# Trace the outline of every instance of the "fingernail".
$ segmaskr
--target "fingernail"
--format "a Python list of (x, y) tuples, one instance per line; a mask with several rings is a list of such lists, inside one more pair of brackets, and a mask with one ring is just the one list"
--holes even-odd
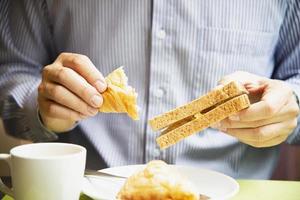
[(88, 109), (88, 113), (92, 116), (96, 115), (98, 111), (98, 110), (92, 107), (88, 106), (87, 111)]
[(100, 107), (103, 101), (102, 97), (98, 95), (94, 95), (91, 99), (91, 101), (92, 105), (96, 107)]
[(228, 118), (233, 121), (239, 121), (240, 119), (238, 115), (231, 115), (233, 116), (229, 116)]
[(105, 81), (99, 80), (95, 82), (95, 86), (97, 90), (101, 93), (105, 91), (107, 87), (107, 85)]

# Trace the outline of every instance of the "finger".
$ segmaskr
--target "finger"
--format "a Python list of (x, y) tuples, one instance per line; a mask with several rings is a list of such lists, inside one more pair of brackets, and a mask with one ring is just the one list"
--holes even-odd
[(271, 124), (278, 123), (295, 118), (288, 115), (284, 115), (286, 116), (280, 116), (268, 119), (261, 120), (255, 121), (243, 122), (245, 121), (234, 121), (227, 119), (225, 119), (220, 122), (216, 124), (215, 124), (213, 128), (224, 130), (231, 128), (231, 129), (242, 128), (254, 128), (263, 126)]
[(237, 113), (237, 114), (230, 116), (229, 117), (230, 120), (237, 121), (255, 121), (269, 118), (271, 117), (277, 112), (278, 108), (276, 105), (265, 101), (260, 101), (258, 102), (253, 104), (248, 108)]
[(96, 108), (98, 108), (102, 105), (103, 101), (102, 97), (96, 89), (89, 84), (86, 80), (73, 70), (69, 68), (63, 67), (56, 67), (49, 71), (47, 74), (48, 79), (64, 86), (83, 100), (90, 105)]
[(61, 119), (73, 121), (78, 121), (83, 119), (87, 117), (86, 116), (78, 112), (72, 110), (64, 106), (58, 104), (50, 100), (44, 99), (44, 97), (39, 97), (38, 99), (39, 105), (39, 109), (40, 113), (44, 116)]
[(286, 135), (292, 132), (292, 130), (296, 127), (297, 123), (297, 119), (293, 119), (279, 123), (271, 124), (268, 125), (255, 128), (234, 128), (232, 129), (230, 128), (225, 131), (225, 133), (245, 141), (263, 142), (275, 137), (279, 135)]
[(236, 114), (229, 117), (231, 120), (242, 121), (254, 121), (271, 118), (272, 117), (278, 113), (287, 102), (291, 99), (292, 95), (292, 93), (289, 88), (287, 88), (281, 85), (279, 87), (277, 82), (269, 80), (266, 87), (262, 97), (260, 101), (251, 105), (250, 107), (244, 110), (243, 110)]
[(215, 124), (213, 128), (222, 129), (220, 130), (225, 130), (228, 128), (253, 128), (262, 126), (270, 124), (277, 123), (292, 119), (298, 116), (299, 109), (298, 105), (295, 101), (291, 100), (290, 100), (287, 105), (286, 105), (278, 112), (276, 116), (268, 119), (259, 120), (255, 121), (234, 121), (227, 118)]
[(61, 85), (49, 82), (44, 82), (46, 83), (42, 83), (39, 87), (39, 94), (40, 94), (48, 99), (50, 99), (56, 102), (57, 103), (69, 108), (77, 112), (79, 112), (85, 115), (89, 116), (93, 116), (97, 114), (98, 113), (98, 109), (92, 107), (82, 100), (77, 96)]
[(227, 84), (232, 81), (237, 81), (243, 84), (254, 84), (258, 85), (258, 81), (262, 79), (263, 77), (258, 76), (254, 74), (249, 73), (244, 71), (237, 71), (235, 72), (222, 77), (218, 82), (218, 84), (222, 84), (223, 85)]
[(265, 85), (263, 84), (259, 85), (259, 83), (255, 82), (251, 83), (245, 83), (244, 86), (248, 92), (255, 94), (262, 93), (265, 88)]
[(107, 85), (103, 76), (87, 56), (79, 54), (71, 53), (61, 53), (57, 59), (58, 62), (62, 63), (63, 66), (73, 69), (75, 71), (87, 80), (88, 84), (89, 83), (96, 88), (101, 93), (105, 91), (107, 87)]
[(270, 147), (281, 144), (283, 142), (287, 139), (288, 135), (282, 135), (278, 136), (267, 141), (263, 142), (258, 142), (248, 141), (244, 141), (240, 140), (240, 141), (249, 145), (257, 148)]

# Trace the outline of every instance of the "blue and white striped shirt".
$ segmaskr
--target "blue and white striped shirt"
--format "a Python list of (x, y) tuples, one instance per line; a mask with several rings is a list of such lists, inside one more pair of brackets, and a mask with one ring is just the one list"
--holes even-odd
[[(100, 114), (78, 124), (109, 166), (142, 163), (155, 159), (163, 159), (170, 163), (198, 166), (213, 169), (238, 178), (269, 178), (278, 159), (279, 147), (257, 149), (241, 143), (235, 138), (210, 129), (194, 135), (166, 150), (160, 151), (155, 142), (156, 134), (152, 132), (146, 121), (152, 117), (196, 98), (213, 88), (221, 77), (237, 70), (247, 71), (262, 76), (283, 80), (290, 84), (300, 97), (300, 4), (298, 0), (191, 0), (187, 1), (179, 0), (130, 0), (126, 1), (108, 0), (30, 0), (0, 0), (0, 111), (7, 132), (13, 135), (38, 141), (50, 140), (54, 138), (52, 134), (45, 131), (38, 122), (36, 114), (36, 103), (37, 87), (41, 79), (42, 66), (52, 63), (61, 52), (74, 52), (87, 55), (104, 75), (123, 64), (131, 84), (139, 92), (140, 120), (136, 122), (122, 114)], [(300, 143), (299, 126), (288, 139), (289, 143)]]

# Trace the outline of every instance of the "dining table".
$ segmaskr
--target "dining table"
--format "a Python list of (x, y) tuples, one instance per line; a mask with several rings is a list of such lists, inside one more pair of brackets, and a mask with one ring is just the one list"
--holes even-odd
[[(300, 200), (300, 181), (291, 181), (269, 180), (237, 180), (240, 187), (239, 192), (230, 200)], [(94, 200), (83, 194), (80, 196), (80, 200)], [(1, 200), (12, 200), (14, 199), (8, 196), (4, 196)]]

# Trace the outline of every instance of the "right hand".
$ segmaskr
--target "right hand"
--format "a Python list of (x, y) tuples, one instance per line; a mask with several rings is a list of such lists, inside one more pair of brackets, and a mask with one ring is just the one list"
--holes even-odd
[(40, 114), (44, 125), (50, 130), (57, 132), (63, 132), (69, 129), (78, 121), (96, 115), (100, 106), (102, 105), (103, 99), (101, 95), (106, 89), (107, 85), (103, 76), (96, 68), (88, 57), (83, 55), (71, 53), (61, 53), (53, 63), (44, 67), (42, 74), (42, 81), (38, 88), (38, 105)]

